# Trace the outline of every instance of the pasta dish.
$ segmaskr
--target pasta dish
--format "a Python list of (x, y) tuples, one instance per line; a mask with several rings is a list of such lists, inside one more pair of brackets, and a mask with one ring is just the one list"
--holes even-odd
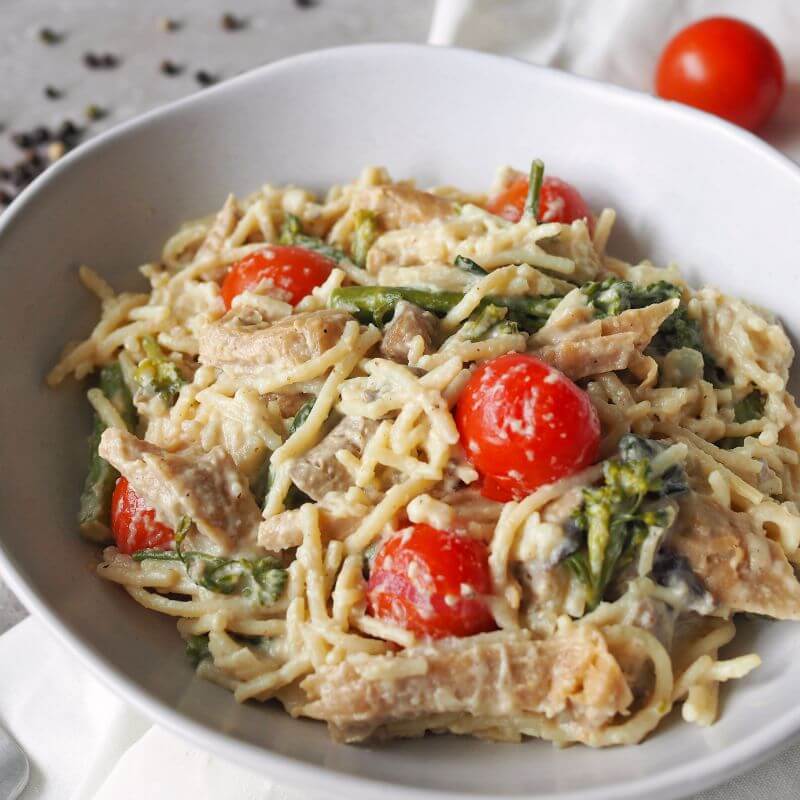
[(186, 223), (168, 240), (158, 261), (140, 267), (150, 291), (118, 293), (86, 266), (79, 277), (101, 304), (100, 320), (86, 340), (69, 344), (48, 377), (49, 385), (94, 376), (87, 395), (94, 412), (89, 467), (78, 513), (81, 533), (104, 548), (97, 571), (144, 607), (173, 617), (197, 674), (230, 690), (239, 702), (277, 700), (290, 715), (325, 721), (334, 739), (347, 742), (448, 732), (512, 742), (528, 737), (600, 746), (640, 742), (677, 705), (686, 721), (709, 726), (718, 714), (720, 683), (744, 677), (760, 663), (757, 655), (719, 656), (736, 632), (737, 614), (800, 620), (800, 414), (786, 386), (794, 351), (781, 325), (769, 312), (710, 287), (691, 289), (675, 266), (625, 262), (605, 253), (615, 216), (610, 209), (594, 215), (578, 191), (534, 162), (528, 174), (504, 167), (487, 196), (444, 186), (424, 191), (375, 167), (321, 197), (298, 187), (267, 185), (244, 200), (230, 196), (216, 215)]

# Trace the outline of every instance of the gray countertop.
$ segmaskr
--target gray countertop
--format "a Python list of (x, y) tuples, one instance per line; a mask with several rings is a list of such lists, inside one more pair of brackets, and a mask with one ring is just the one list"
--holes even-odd
[[(201, 90), (194, 76), (201, 69), (225, 79), (268, 62), (304, 51), (354, 43), (382, 41), (425, 41), (434, 0), (318, 0), (305, 7), (292, 0), (216, 0), (199, 3), (194, 0), (135, 0), (0, 0), (0, 123), (5, 129), (0, 136), (0, 164), (9, 165), (22, 155), (10, 141), (10, 133), (42, 125), (55, 127), (67, 119), (87, 128), (87, 137), (164, 103)], [(27, 613), (0, 580), (0, 634), (23, 618)], [(121, 63), (113, 70), (89, 70), (83, 63), (84, 52), (118, 54)], [(226, 11), (246, 20), (243, 30), (223, 31), (221, 18)], [(59, 44), (45, 45), (37, 33), (45, 26), (65, 35)], [(106, 118), (88, 124), (84, 111), (91, 103), (108, 110)], [(169, 78), (158, 70), (164, 58), (184, 67), (180, 74)], [(164, 32), (158, 22), (168, 17), (181, 23), (177, 32)], [(49, 84), (64, 93), (59, 100), (47, 100), (43, 90)]]

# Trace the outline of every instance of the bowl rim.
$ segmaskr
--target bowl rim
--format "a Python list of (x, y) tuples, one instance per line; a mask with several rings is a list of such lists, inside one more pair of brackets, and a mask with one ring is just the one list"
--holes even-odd
[[(464, 58), (492, 65), (513, 63), (517, 68), (536, 72), (555, 85), (573, 86), (602, 97), (613, 97), (668, 119), (687, 120), (733, 139), (782, 170), (800, 188), (800, 166), (754, 134), (703, 111), (620, 86), (534, 64), (518, 58), (454, 47), (416, 43), (367, 43), (314, 50), (275, 61), (194, 94), (160, 106), (97, 135), (60, 159), (22, 191), (0, 217), (0, 249), (3, 235), (49, 182), (57, 181), (63, 173), (100, 150), (135, 134), (156, 120), (179, 114), (185, 109), (287, 71), (330, 60), (391, 56), (398, 59), (439, 51), (435, 58)], [(154, 722), (198, 746), (265, 775), (280, 774), (282, 783), (330, 797), (372, 798), (377, 790), (388, 800), (466, 800), (495, 800), (496, 796), (402, 785), (329, 769), (234, 738), (208, 724), (191, 719), (155, 697), (109, 664), (100, 650), (84, 641), (24, 577), (18, 561), (7, 550), (0, 530), (0, 574), (31, 614), (43, 620), (49, 630), (95, 677)], [(611, 791), (621, 800), (650, 796), (653, 800), (699, 791), (740, 774), (790, 746), (800, 735), (800, 702), (748, 737), (707, 757), (699, 764), (674, 766), (647, 777), (586, 790), (530, 795), (538, 800), (605, 800)]]

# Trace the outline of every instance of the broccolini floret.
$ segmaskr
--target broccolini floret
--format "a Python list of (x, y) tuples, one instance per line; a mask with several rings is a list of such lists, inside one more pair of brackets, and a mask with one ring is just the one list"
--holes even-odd
[(632, 308), (641, 308), (681, 296), (681, 291), (679, 287), (666, 281), (655, 282), (645, 287), (636, 286), (629, 281), (613, 278), (609, 278), (601, 282), (590, 282), (580, 288), (588, 297), (595, 310), (596, 316), (601, 317), (614, 316)]
[(580, 543), (579, 549), (565, 559), (566, 564), (586, 587), (588, 609), (594, 608), (602, 599), (607, 587), (622, 568), (632, 560), (637, 549), (653, 528), (667, 528), (674, 520), (674, 506), (666, 504), (657, 505), (654, 501), (684, 492), (688, 487), (685, 471), (675, 464), (658, 477), (652, 476), (651, 461), (665, 446), (629, 433), (620, 440), (618, 457), (604, 462), (602, 486), (584, 489), (582, 502), (567, 524), (569, 534)]
[(150, 395), (159, 395), (167, 405), (172, 405), (186, 381), (176, 363), (167, 357), (154, 337), (145, 335), (142, 339), (142, 346), (145, 352), (145, 358), (140, 361), (134, 374), (134, 378), (141, 388)]

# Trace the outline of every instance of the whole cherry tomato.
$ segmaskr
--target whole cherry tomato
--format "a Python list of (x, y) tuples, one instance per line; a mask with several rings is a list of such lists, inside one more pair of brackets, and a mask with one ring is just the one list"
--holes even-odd
[(377, 554), (370, 576), (367, 594), (370, 614), (423, 636), (438, 638), (449, 636), (467, 636), (495, 629), (496, 625), (485, 599), (492, 590), (486, 545), (481, 541), (421, 524), (416, 524), (391, 537)]
[(271, 281), (276, 288), (288, 293), (290, 303), (296, 305), (299, 301), (327, 279), (335, 265), (333, 261), (313, 251), (302, 247), (282, 245), (269, 245), (262, 250), (249, 255), (231, 265), (222, 282), (221, 293), (226, 309), (230, 309), (234, 298), (243, 291), (254, 288), (263, 280)]
[(174, 530), (155, 520), (155, 511), (151, 508), (134, 492), (126, 478), (120, 476), (115, 486), (111, 503), (111, 527), (119, 552), (129, 554), (145, 549), (171, 549), (174, 541)]
[(594, 462), (598, 454), (600, 435), (599, 420), (587, 394), (562, 373), (531, 355), (510, 353), (482, 363), (471, 376), (457, 402), (455, 417), (466, 456), (482, 477), (482, 492), (487, 497), (505, 502), (522, 498), (541, 486), (580, 471)]
[[(586, 202), (574, 186), (556, 177), (547, 176), (543, 179), (539, 199), (539, 222), (553, 222), (570, 223), (577, 219), (586, 218), (591, 233), (594, 227), (594, 218)], [(490, 199), (487, 208), (490, 212), (514, 222), (518, 221), (522, 216), (529, 188), (529, 182), (527, 176), (520, 176), (509, 183), (505, 190)]]
[(712, 17), (687, 26), (671, 40), (663, 51), (657, 68), (655, 81), (657, 94), (663, 98), (678, 101), (714, 114), (750, 130), (760, 127), (776, 108), (784, 89), (784, 66), (779, 53), (770, 40), (756, 28), (740, 20), (724, 17)]

